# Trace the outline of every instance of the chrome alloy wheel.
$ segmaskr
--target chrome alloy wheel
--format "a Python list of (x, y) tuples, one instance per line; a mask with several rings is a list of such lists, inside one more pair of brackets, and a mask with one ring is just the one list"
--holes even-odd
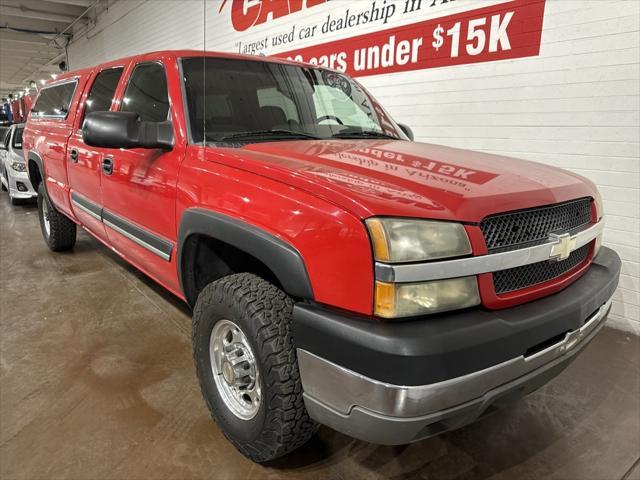
[(42, 204), (42, 208), (43, 222), (45, 230), (47, 237), (51, 236), (50, 235), (50, 228), (49, 209), (46, 200), (47, 199), (43, 199)]
[(261, 393), (258, 367), (254, 354), (246, 337), (240, 328), (234, 322), (224, 319), (217, 322), (211, 333), (209, 345), (211, 368), (215, 384), (225, 404), (234, 415), (243, 420), (250, 420), (255, 417), (259, 410), (261, 399)]

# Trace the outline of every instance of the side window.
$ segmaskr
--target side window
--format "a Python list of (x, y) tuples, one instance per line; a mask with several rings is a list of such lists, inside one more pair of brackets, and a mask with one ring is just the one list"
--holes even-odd
[(88, 96), (85, 105), (85, 116), (92, 112), (99, 111), (108, 111), (111, 107), (112, 101), (118, 84), (123, 72), (123, 67), (112, 68), (101, 71), (96, 77)]
[(75, 91), (77, 82), (73, 81), (62, 84), (44, 88), (41, 92), (32, 110), (32, 115), (39, 117), (47, 116), (54, 117), (65, 118), (69, 111), (69, 107)]
[(163, 65), (156, 63), (138, 64), (134, 69), (130, 77), (128, 85), (124, 95), (122, 111), (127, 112), (134, 112), (139, 114), (142, 121), (159, 122), (167, 120), (169, 109), (167, 82), (165, 71)]

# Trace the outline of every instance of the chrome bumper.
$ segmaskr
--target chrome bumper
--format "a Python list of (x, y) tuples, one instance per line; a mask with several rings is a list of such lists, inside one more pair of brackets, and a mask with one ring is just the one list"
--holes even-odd
[(417, 386), (404, 386), (385, 383), (369, 378), (330, 362), (304, 350), (298, 349), (298, 359), (306, 406), (311, 416), (319, 422), (355, 437), (380, 444), (400, 444), (418, 440), (469, 423), (479, 417), (495, 399), (515, 390), (525, 393), (542, 385), (558, 374), (595, 335), (603, 325), (611, 305), (611, 299), (604, 304), (578, 329), (567, 333), (562, 340), (529, 356), (521, 356), (488, 368), (459, 377), (433, 384)]

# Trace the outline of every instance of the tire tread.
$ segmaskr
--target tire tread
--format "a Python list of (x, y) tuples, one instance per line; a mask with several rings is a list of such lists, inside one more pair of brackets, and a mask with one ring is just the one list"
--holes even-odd
[[(194, 308), (193, 332), (195, 345), (195, 336), (199, 330), (199, 323), (203, 316), (203, 309), (212, 304), (232, 301), (238, 302), (240, 310), (245, 312), (250, 319), (258, 325), (256, 342), (259, 350), (257, 354), (261, 359), (261, 374), (264, 385), (263, 395), (268, 395), (267, 402), (269, 407), (261, 435), (250, 442), (240, 442), (227, 436), (237, 449), (246, 456), (257, 462), (269, 461), (287, 454), (306, 443), (318, 430), (318, 425), (309, 417), (304, 405), (295, 347), (292, 334), (292, 321), (293, 302), (285, 293), (270, 283), (252, 274), (243, 273), (229, 276), (213, 282), (203, 289)], [(206, 391), (200, 373), (198, 376), (202, 392), (214, 420), (216, 419), (211, 403), (207, 399)], [(196, 350), (194, 349), (194, 361), (197, 365)]]
[[(38, 208), (43, 235), (50, 250), (57, 252), (66, 251), (71, 249), (75, 246), (77, 234), (77, 227), (75, 222), (56, 210), (49, 200), (44, 189), (44, 185), (41, 183), (38, 189)], [(45, 233), (44, 224), (41, 202), (47, 202), (49, 213), (50, 232), (48, 238)]]

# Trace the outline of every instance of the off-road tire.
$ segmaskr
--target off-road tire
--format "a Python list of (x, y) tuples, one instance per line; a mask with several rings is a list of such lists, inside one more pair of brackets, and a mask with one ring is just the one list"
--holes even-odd
[[(213, 418), (228, 439), (243, 455), (256, 462), (266, 462), (287, 454), (306, 443), (317, 432), (318, 426), (308, 415), (303, 402), (302, 389), (292, 334), (292, 322), (293, 302), (285, 293), (270, 283), (254, 275), (243, 273), (225, 277), (206, 286), (198, 297), (194, 310), (192, 337), (194, 363), (203, 396)], [(224, 319), (230, 320), (240, 327), (248, 340), (253, 351), (259, 368), (262, 393), (262, 400), (257, 414), (250, 420), (241, 420), (226, 406), (216, 387), (210, 362), (209, 343), (212, 330), (216, 323)]]
[[(76, 242), (77, 228), (75, 223), (67, 217), (56, 210), (49, 200), (42, 182), (38, 188), (38, 196), (37, 201), (40, 224), (42, 233), (46, 244), (51, 251), (57, 252), (69, 250), (74, 247)], [(45, 227), (43, 208), (45, 201), (49, 213), (48, 214), (50, 228), (48, 234)]]

